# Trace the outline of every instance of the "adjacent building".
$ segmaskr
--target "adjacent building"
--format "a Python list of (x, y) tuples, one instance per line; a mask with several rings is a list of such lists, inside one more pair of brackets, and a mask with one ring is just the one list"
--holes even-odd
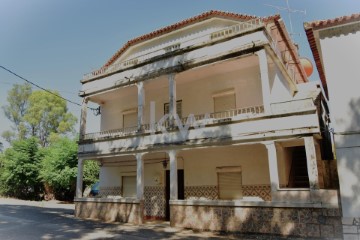
[[(171, 226), (205, 230), (230, 231), (312, 237), (341, 237), (342, 233), (338, 194), (334, 186), (332, 157), (328, 158), (325, 149), (329, 142), (327, 137), (328, 115), (327, 106), (319, 84), (309, 82), (299, 59), (297, 48), (291, 40), (279, 15), (264, 18), (220, 11), (210, 11), (154, 31), (129, 41), (100, 69), (85, 75), (82, 81), (81, 96), (83, 100), (79, 147), (79, 160), (75, 216), (83, 218), (92, 218), (141, 224), (148, 219), (161, 219), (170, 221)], [(96, 197), (84, 197), (82, 179), (84, 161), (98, 161), (100, 168), (100, 194)], [(101, 132), (92, 133), (86, 126), (86, 112), (89, 100), (101, 106)]]
[(339, 176), (342, 212), (345, 221), (360, 225), (360, 130), (360, 86), (359, 82), (360, 78), (357, 72), (360, 65), (360, 14), (352, 14), (354, 15), (341, 17), (333, 19), (310, 22), (304, 24), (305, 29), (321, 80), (329, 100), (331, 124), (333, 129), (334, 140)]

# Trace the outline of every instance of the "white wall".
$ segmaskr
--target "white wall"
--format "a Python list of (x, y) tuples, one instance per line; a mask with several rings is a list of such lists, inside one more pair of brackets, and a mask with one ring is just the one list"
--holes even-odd
[[(324, 66), (325, 73), (328, 85), (332, 125), (336, 134), (334, 135), (335, 140), (338, 169), (340, 184), (341, 199), (344, 217), (360, 217), (360, 137), (359, 133), (360, 129), (360, 46), (360, 31), (354, 32), (347, 32), (346, 27), (340, 30), (346, 34), (334, 34), (324, 30), (320, 35), (321, 52)], [(344, 132), (349, 133), (353, 132), (353, 134), (347, 135), (343, 135)]]
[(225, 147), (209, 148), (196, 150), (182, 151), (181, 155), (184, 159), (184, 164), (185, 186), (217, 185), (217, 178), (216, 167), (233, 166), (242, 166), (242, 182), (244, 185), (261, 184), (270, 184), (267, 149), (262, 145), (245, 145), (247, 146)]

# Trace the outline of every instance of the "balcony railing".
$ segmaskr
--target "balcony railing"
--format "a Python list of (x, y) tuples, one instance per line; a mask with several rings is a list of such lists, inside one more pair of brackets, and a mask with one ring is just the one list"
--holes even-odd
[(246, 32), (253, 30), (260, 27), (264, 25), (262, 20), (259, 17), (258, 19), (254, 19), (221, 29), (211, 33), (195, 37), (174, 45), (159, 49), (152, 52), (137, 56), (115, 64), (113, 64), (107, 67), (103, 67), (99, 69), (92, 72), (88, 73), (83, 76), (83, 80), (87, 80), (109, 74), (113, 73), (130, 66), (142, 63), (152, 58), (169, 52), (170, 50), (173, 51), (191, 46), (199, 42), (204, 44), (222, 39), (227, 37)]
[[(250, 117), (265, 113), (264, 112), (264, 106), (252, 106), (247, 108), (234, 109), (220, 112), (216, 112), (208, 114), (204, 114), (194, 115), (192, 117), (188, 117), (180, 119), (181, 124), (183, 125), (189, 124), (189, 127), (205, 127), (206, 125), (213, 124), (235, 120), (236, 116)], [(158, 132), (168, 128), (177, 129), (177, 123), (171, 124), (169, 120), (167, 120), (160, 123), (160, 122), (153, 124), (146, 124), (142, 125), (140, 129), (137, 127), (124, 128), (104, 131), (100, 132), (92, 133), (85, 134), (82, 139), (83, 140), (105, 139), (109, 139), (119, 137), (123, 137), (147, 133)]]

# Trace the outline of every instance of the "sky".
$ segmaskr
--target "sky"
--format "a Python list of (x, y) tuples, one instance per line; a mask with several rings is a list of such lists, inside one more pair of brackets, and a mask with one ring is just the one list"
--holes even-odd
[[(288, 13), (266, 5), (286, 6), (286, 0), (140, 0), (49, 0), (0, 0), (0, 64), (29, 80), (45, 88), (59, 91), (62, 96), (76, 102), (81, 103), (78, 93), (81, 86), (80, 81), (84, 74), (99, 68), (120, 48), (129, 40), (157, 29), (196, 15), (209, 10), (219, 10), (258, 16), (267, 16), (280, 13), (286, 24), (288, 31), (290, 31)], [(333, 18), (360, 12), (360, 0), (288, 0), (291, 8), (303, 11), (307, 14), (299, 13), (291, 14), (295, 42), (300, 45), (300, 55), (308, 58), (314, 63), (303, 27), (303, 22)], [(5, 105), (7, 93), (14, 83), (23, 83), (23, 81), (0, 69), (0, 106)], [(88, 132), (95, 132), (99, 130), (99, 117), (93, 116), (89, 111)], [(11, 124), (0, 109), (0, 133), (11, 128)], [(72, 104), (68, 104), (69, 109), (79, 120), (80, 116), (80, 107)], [(319, 79), (318, 73), (314, 72), (309, 80), (315, 81)], [(0, 136), (0, 142), (5, 142)]]

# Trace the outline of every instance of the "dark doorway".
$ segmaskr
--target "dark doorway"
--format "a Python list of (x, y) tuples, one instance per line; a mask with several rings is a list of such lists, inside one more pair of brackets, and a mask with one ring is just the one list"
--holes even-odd
[[(170, 170), (166, 170), (166, 185), (165, 200), (166, 198), (165, 208), (166, 220), (169, 221), (170, 219), (170, 207), (169, 203), (170, 197)], [(178, 198), (179, 200), (183, 200), (184, 198), (184, 171), (185, 170), (181, 169), (177, 171), (178, 179)]]

